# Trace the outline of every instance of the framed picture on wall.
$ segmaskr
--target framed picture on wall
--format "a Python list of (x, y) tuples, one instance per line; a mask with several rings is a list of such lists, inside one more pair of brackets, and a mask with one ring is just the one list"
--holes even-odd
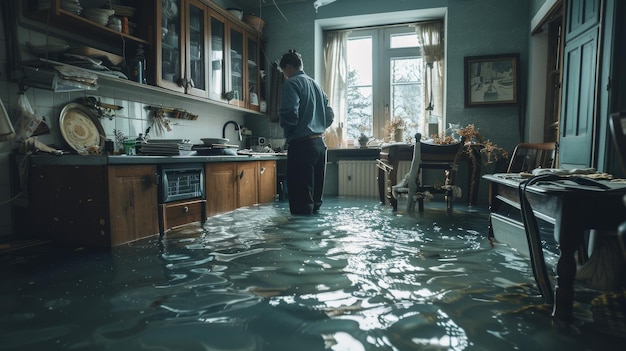
[(502, 54), (500, 55), (478, 56), (469, 56), (464, 58), (465, 88), (465, 107), (497, 106), (502, 105), (518, 104), (518, 88), (519, 54)]

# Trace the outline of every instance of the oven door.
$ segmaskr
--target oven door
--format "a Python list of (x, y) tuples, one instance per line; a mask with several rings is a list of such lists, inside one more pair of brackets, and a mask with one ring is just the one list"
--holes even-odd
[(162, 182), (159, 188), (159, 203), (166, 203), (175, 201), (205, 197), (204, 180), (204, 166), (199, 164), (187, 165), (176, 165), (161, 165), (160, 172)]

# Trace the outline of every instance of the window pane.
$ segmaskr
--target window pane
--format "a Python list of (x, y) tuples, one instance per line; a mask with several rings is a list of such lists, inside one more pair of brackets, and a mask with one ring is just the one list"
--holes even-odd
[(390, 71), (391, 83), (390, 89), (391, 113), (390, 118), (399, 117), (405, 119), (405, 137), (413, 137), (422, 127), (421, 111), (423, 110), (423, 81), (421, 80), (423, 67), (421, 57), (407, 57), (403, 58), (395, 58), (390, 61)]
[(418, 39), (416, 33), (408, 33), (406, 34), (394, 34), (390, 36), (390, 48), (399, 48), (418, 47)]
[(348, 52), (347, 57), (349, 71), (353, 69), (356, 73), (354, 84), (357, 85), (372, 85), (372, 37), (360, 37), (358, 38), (350, 38), (347, 43), (347, 48)]
[(357, 139), (362, 132), (371, 137), (373, 134), (373, 113), (372, 90), (372, 37), (366, 37), (350, 38), (348, 41), (348, 48), (347, 59), (348, 63), (347, 96), (347, 108), (344, 129), (344, 137), (347, 139)]

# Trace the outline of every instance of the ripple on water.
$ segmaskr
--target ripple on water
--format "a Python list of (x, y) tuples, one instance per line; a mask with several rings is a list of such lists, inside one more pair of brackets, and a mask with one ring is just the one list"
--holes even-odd
[[(43, 261), (39, 267), (7, 281), (0, 294), (11, 302), (8, 315), (0, 317), (0, 338), (4, 346), (26, 349), (134, 350), (138, 349), (171, 350), (391, 350), (540, 349), (544, 346), (574, 350), (614, 349), (622, 345), (587, 327), (577, 336), (564, 334), (551, 325), (550, 310), (545, 311), (527, 259), (503, 245), (492, 248), (486, 238), (487, 211), (466, 211), (461, 205), (449, 216), (441, 204), (431, 202), (423, 214), (394, 213), (374, 199), (327, 198), (318, 216), (291, 216), (286, 202), (250, 207), (211, 217), (203, 226), (190, 226), (171, 231), (159, 240), (142, 240), (113, 249), (111, 254), (65, 258), (58, 267)], [(549, 260), (556, 256), (546, 253)]]

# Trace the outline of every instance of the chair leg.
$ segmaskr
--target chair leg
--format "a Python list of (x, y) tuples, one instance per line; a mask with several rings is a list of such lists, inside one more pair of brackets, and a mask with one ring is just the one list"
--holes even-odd
[(417, 201), (418, 201), (418, 209), (420, 213), (423, 213), (424, 211), (424, 201), (423, 197), (419, 197)]
[(445, 194), (444, 197), (445, 199), (447, 212), (450, 213), (453, 211), (453, 199), (454, 197), (452, 191), (448, 190)]
[(389, 199), (390, 203), (392, 207), (393, 211), (397, 211), (397, 205), (398, 207), (397, 202), (398, 202), (396, 198), (392, 196)]
[(414, 195), (410, 195), (410, 193), (407, 200), (407, 213), (409, 213), (414, 212), (415, 208), (416, 199)]

